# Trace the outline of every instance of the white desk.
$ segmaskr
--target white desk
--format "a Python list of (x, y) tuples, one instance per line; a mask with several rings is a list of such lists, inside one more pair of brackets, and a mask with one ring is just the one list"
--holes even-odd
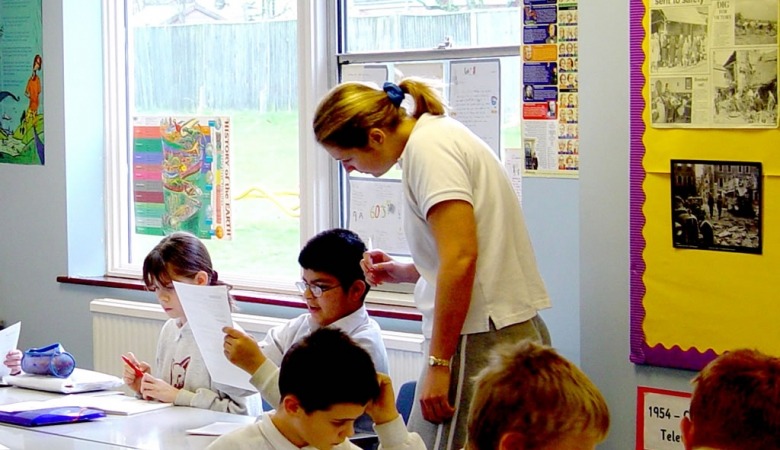
[(127, 448), (112, 445), (87, 441), (38, 432), (32, 429), (10, 426), (0, 426), (0, 448), (6, 447), (12, 450), (39, 450), (43, 449), (58, 450), (105, 450)]
[[(33, 434), (32, 439), (58, 438), (74, 441), (73, 448), (82, 448), (91, 449), (90, 443), (104, 446), (95, 448), (175, 449), (203, 449), (216, 439), (213, 437), (188, 435), (184, 430), (204, 426), (217, 421), (244, 423), (248, 424), (255, 421), (255, 417), (243, 416), (195, 408), (176, 406), (129, 416), (109, 415), (105, 418), (94, 421), (29, 428), (18, 427), (11, 425), (0, 425), (0, 431), (7, 433)], [(50, 399), (59, 395), (11, 387), (0, 388), (0, 404)], [(49, 449), (69, 448), (66, 443), (65, 447), (40, 445), (27, 447), (10, 445), (0, 441), (4, 445), (12, 448)]]

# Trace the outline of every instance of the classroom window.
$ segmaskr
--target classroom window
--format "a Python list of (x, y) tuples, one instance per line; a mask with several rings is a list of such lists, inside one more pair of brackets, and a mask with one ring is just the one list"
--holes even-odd
[[(302, 158), (310, 131), (299, 126), (299, 104), (313, 104), (320, 93), (301, 90), (298, 69), (302, 39), (315, 30), (299, 30), (299, 14), (314, 23), (323, 23), (325, 9), (310, 7), (310, 2), (299, 0), (250, 1), (176, 0), (105, 0), (106, 112), (109, 204), (108, 275), (139, 277), (144, 256), (168, 232), (181, 229), (195, 233), (205, 241), (220, 277), (237, 287), (296, 293), (293, 282), (301, 277), (296, 258), (302, 242), (319, 230), (338, 223), (327, 206), (307, 207), (301, 191), (327, 199), (338, 183), (324, 183), (299, 174), (328, 173), (333, 163), (323, 156)], [(228, 187), (227, 202), (220, 202), (218, 189)], [(220, 216), (224, 227), (213, 226)], [(313, 69), (327, 74), (327, 66)]]
[[(490, 144), (501, 157), (505, 148), (520, 148), (520, 70), (519, 49), (521, 41), (521, 17), (520, 2), (503, 0), (340, 0), (339, 5), (339, 54), (335, 56), (340, 81), (370, 81), (380, 85), (386, 80), (395, 81), (404, 76), (411, 75), (440, 80), (445, 99), (455, 106), (457, 77), (452, 75), (466, 63), (493, 64), (498, 67), (498, 79), (484, 79), (488, 85), (494, 84), (500, 112), (497, 126), (484, 137), (479, 130), (472, 129)], [(351, 197), (358, 188), (370, 190), (371, 178), (354, 172), (348, 175), (342, 170), (341, 175), (342, 223), (350, 223), (361, 212), (350, 205)], [(394, 169), (381, 177), (386, 180), (398, 180), (401, 170)], [(386, 226), (376, 234), (387, 236), (391, 227)], [(392, 200), (374, 198), (374, 203), (389, 204)], [(374, 231), (368, 224), (361, 232), (368, 235)], [(390, 184), (374, 180), (385, 191)], [(385, 244), (400, 249), (403, 243)]]
[[(221, 278), (240, 288), (295, 294), (294, 281), (301, 277), (296, 257), (302, 243), (317, 232), (332, 226), (347, 226), (347, 175), (314, 144), (309, 127), (314, 106), (347, 65), (384, 65), (391, 74), (403, 64), (441, 63), (446, 88), (449, 63), (490, 58), (501, 61), (501, 148), (519, 145), (519, 66), (520, 18), (516, 3), (503, 0), (395, 0), (310, 1), (306, 0), (222, 1), (204, 0), (104, 0), (107, 191), (107, 263), (109, 275), (139, 277), (142, 260), (165, 232), (192, 227), (202, 235), (220, 204), (208, 195), (225, 175), (212, 156), (213, 145), (228, 127), (230, 239), (219, 239), (218, 232), (204, 238)], [(193, 162), (184, 150), (193, 145), (192, 129), (204, 131), (211, 139)], [(195, 181), (182, 179), (205, 166), (214, 170)], [(179, 166), (181, 175), (164, 181), (164, 171), (175, 173)], [(201, 118), (194, 128), (184, 118)], [(379, 298), (373, 290), (374, 301), (408, 302)], [(166, 127), (176, 138), (167, 140)], [(397, 179), (397, 171), (387, 175)]]

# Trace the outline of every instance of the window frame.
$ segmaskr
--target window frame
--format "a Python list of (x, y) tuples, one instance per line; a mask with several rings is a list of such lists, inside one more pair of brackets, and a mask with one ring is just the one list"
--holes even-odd
[[(297, 20), (299, 101), (298, 105), (300, 201), (300, 242), (302, 246), (311, 236), (324, 229), (343, 225), (347, 177), (341, 166), (331, 159), (315, 142), (311, 127), (318, 101), (340, 79), (341, 67), (346, 64), (359, 64), (404, 62), (449, 61), (479, 58), (520, 57), (520, 45), (374, 52), (345, 52), (346, 44), (347, 2), (343, 0), (297, 0)], [(133, 97), (132, 86), (128, 84), (132, 67), (126, 51), (131, 47), (131, 35), (127, 33), (129, 1), (102, 0), (103, 13), (104, 129), (105, 161), (105, 190), (106, 276), (140, 280), (140, 266), (127, 263), (131, 249), (131, 191), (130, 101)], [(239, 278), (223, 274), (224, 279), (239, 289), (273, 294), (298, 295), (291, 280)], [(405, 287), (388, 287), (388, 292), (373, 289), (366, 300), (370, 303), (412, 306), (411, 288)]]

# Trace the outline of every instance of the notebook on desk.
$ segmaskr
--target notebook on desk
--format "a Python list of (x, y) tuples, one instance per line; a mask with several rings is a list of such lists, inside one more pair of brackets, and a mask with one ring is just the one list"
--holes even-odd
[(70, 376), (66, 378), (59, 378), (51, 376), (28, 374), (23, 374), (4, 377), (4, 381), (11, 385), (19, 387), (44, 391), (63, 393), (67, 394), (85, 392), (113, 389), (122, 385), (123, 383), (121, 379), (115, 376), (99, 372), (76, 368)]
[(25, 426), (37, 426), (58, 424), (79, 422), (92, 420), (106, 416), (105, 412), (99, 410), (88, 408), (69, 406), (59, 406), (57, 407), (18, 411), (0, 411), (0, 422), (2, 422)]
[(106, 414), (119, 415), (131, 415), (171, 407), (172, 403), (164, 403), (139, 399), (133, 396), (127, 396), (117, 390), (107, 395), (66, 395), (46, 400), (29, 401), (0, 405), (0, 414), (7, 413), (16, 413), (24, 411), (40, 410), (47, 408), (64, 408), (71, 407), (84, 409), (88, 408), (102, 411)]
[(98, 409), (103, 411), (108, 414), (117, 415), (131, 415), (156, 410), (173, 406), (173, 403), (167, 403), (151, 400), (143, 400), (135, 397), (122, 394), (116, 395), (101, 395), (95, 396), (69, 395), (55, 401), (63, 405), (67, 404)]

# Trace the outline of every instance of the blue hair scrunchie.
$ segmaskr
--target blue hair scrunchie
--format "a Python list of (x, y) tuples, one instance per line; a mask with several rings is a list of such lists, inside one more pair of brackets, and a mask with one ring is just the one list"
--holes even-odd
[(406, 96), (399, 86), (392, 82), (388, 81), (383, 84), (383, 89), (391, 101), (396, 107), (400, 107), (400, 106)]

